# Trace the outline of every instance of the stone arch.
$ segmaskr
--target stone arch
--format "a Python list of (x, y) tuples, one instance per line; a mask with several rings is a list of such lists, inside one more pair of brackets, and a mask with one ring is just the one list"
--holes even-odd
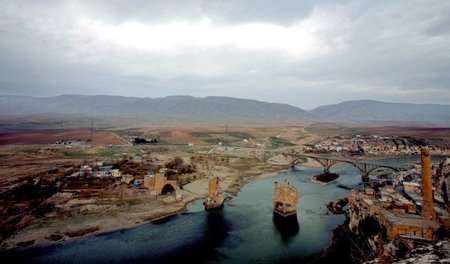
[(163, 195), (169, 193), (174, 193), (175, 195), (176, 201), (181, 201), (182, 199), (181, 191), (176, 182), (177, 181), (170, 180), (169, 181), (165, 181), (163, 185), (161, 185), (161, 188), (157, 190), (156, 190), (159, 195)]
[(161, 190), (161, 193), (159, 194), (165, 195), (163, 194), (171, 193), (175, 192), (175, 188), (170, 184), (165, 184)]

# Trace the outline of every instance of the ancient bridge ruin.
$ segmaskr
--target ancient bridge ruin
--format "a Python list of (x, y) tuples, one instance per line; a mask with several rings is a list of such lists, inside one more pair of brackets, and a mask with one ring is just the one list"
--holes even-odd
[(324, 173), (329, 173), (332, 166), (338, 163), (345, 163), (350, 164), (358, 169), (361, 173), (363, 182), (369, 182), (369, 174), (377, 169), (382, 168), (389, 169), (396, 172), (406, 170), (406, 168), (383, 165), (372, 163), (362, 162), (358, 160), (341, 158), (342, 157), (335, 157), (323, 155), (318, 155), (295, 153), (281, 153), (284, 157), (290, 161), (291, 166), (295, 166), (298, 162), (304, 158), (309, 158), (319, 163), (324, 169)]
[(177, 181), (171, 180), (167, 180), (167, 179), (164, 175), (160, 173), (156, 173), (155, 175), (151, 175), (145, 176), (144, 181), (144, 185), (154, 192), (154, 194), (159, 195), (163, 195), (169, 193), (174, 193), (175, 195), (175, 199), (177, 202), (182, 200), (182, 198), (181, 191), (176, 182)]

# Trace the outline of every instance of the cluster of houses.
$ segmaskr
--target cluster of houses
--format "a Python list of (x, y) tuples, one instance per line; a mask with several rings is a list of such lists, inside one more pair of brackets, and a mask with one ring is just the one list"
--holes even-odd
[[(349, 201), (349, 211), (351, 219), (355, 220), (356, 219), (362, 219), (371, 216), (378, 220), (379, 223), (386, 228), (388, 236), (392, 239), (400, 238), (419, 240), (432, 240), (436, 237), (436, 233), (440, 226), (450, 228), (450, 221), (448, 209), (442, 198), (432, 185), (431, 174), (431, 166), (427, 165), (424, 168), (416, 167), (407, 172), (392, 173), (389, 177), (389, 184), (382, 187), (366, 188), (361, 191), (353, 190), (348, 197)], [(357, 225), (351, 225), (350, 228), (355, 228)]]
[(80, 146), (86, 143), (88, 141), (81, 139), (63, 139), (54, 143), (58, 145), (69, 146)]
[[(352, 218), (356, 218), (363, 219), (368, 216), (373, 216), (386, 228), (388, 236), (392, 239), (396, 239), (400, 237), (412, 239), (427, 240), (432, 240), (436, 232), (440, 225), (438, 221), (431, 221), (419, 213), (423, 210), (420, 202), (409, 198), (405, 195), (399, 192), (391, 186), (388, 185), (381, 188), (377, 191), (371, 188), (366, 188), (362, 193), (354, 190), (349, 194), (349, 211)], [(448, 213), (436, 204), (434, 207), (437, 213), (439, 221), (447, 223), (449, 218)], [(417, 193), (418, 197), (422, 195)]]
[[(390, 136), (366, 135), (355, 135), (353, 136), (340, 136), (328, 137), (321, 141), (314, 144), (306, 145), (304, 151), (311, 153), (337, 153), (353, 155), (372, 155), (376, 156), (381, 155), (395, 156), (404, 155), (419, 155), (421, 146), (423, 142), (419, 140), (412, 139), (407, 137), (401, 137), (396, 135)], [(435, 146), (431, 146), (430, 149), (433, 155), (450, 155), (450, 148)]]
[[(95, 162), (90, 164), (81, 166), (78, 171), (77, 171), (66, 177), (72, 179), (85, 177), (92, 178), (114, 178), (123, 182), (133, 187), (145, 186), (145, 181), (149, 178), (156, 176), (153, 171), (148, 171), (147, 175), (143, 178), (137, 177), (133, 175), (128, 174), (124, 174), (118, 169), (114, 169), (113, 165), (102, 162)], [(160, 168), (158, 173), (162, 175), (166, 175), (168, 169), (164, 167)], [(132, 160), (134, 161), (136, 157), (139, 157), (138, 163), (143, 161), (141, 156), (133, 156)]]
[(101, 162), (96, 162), (95, 164), (89, 165), (84, 165), (80, 167), (79, 171), (75, 172), (67, 177), (71, 178), (82, 177), (88, 176), (95, 177), (112, 177), (117, 178), (122, 176), (121, 172), (117, 169), (113, 169), (113, 165), (105, 165)]

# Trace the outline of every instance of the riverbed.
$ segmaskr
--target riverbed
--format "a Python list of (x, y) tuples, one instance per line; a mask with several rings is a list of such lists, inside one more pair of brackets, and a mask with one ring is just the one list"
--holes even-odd
[[(313, 168), (297, 167), (287, 172), (255, 181), (244, 186), (238, 196), (218, 210), (204, 211), (201, 199), (188, 205), (188, 212), (133, 228), (82, 238), (78, 240), (63, 244), (8, 253), (7, 257), (16, 263), (180, 263), (189, 260), (199, 263), (297, 263), (319, 255), (330, 245), (333, 229), (344, 221), (345, 215), (327, 215), (326, 203), (345, 197), (350, 191), (337, 186), (357, 187), (361, 177), (357, 170), (350, 166), (344, 165), (331, 169), (341, 175), (333, 184), (324, 185), (316, 184), (309, 181), (312, 176), (322, 172), (322, 168)], [(274, 217), (271, 207), (274, 182), (286, 179), (300, 191), (300, 199), (296, 218), (288, 223), (280, 221)], [(381, 163), (388, 165), (400, 165), (418, 161), (417, 157), (405, 159), (385, 160)]]

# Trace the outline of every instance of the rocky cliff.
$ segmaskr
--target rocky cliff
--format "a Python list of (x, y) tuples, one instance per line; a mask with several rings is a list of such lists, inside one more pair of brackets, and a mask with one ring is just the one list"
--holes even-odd
[(450, 194), (450, 158), (446, 158), (441, 161), (433, 174), (433, 184), (436, 189), (436, 190), (442, 197), (445, 203), (449, 206), (450, 206), (450, 198), (449, 200)]

